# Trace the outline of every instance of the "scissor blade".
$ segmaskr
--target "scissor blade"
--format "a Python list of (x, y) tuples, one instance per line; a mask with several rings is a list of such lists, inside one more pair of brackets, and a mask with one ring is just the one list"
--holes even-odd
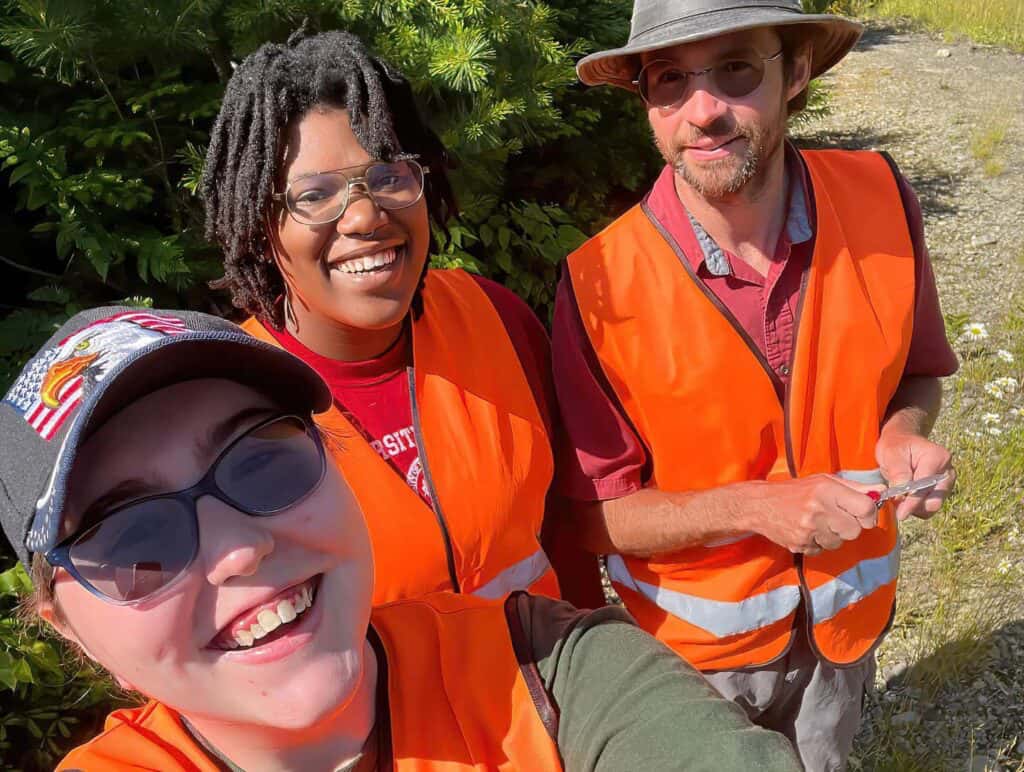
[(880, 501), (885, 501), (900, 496), (910, 495), (925, 490), (931, 489), (948, 477), (948, 473), (943, 473), (927, 477), (890, 487), (881, 494)]

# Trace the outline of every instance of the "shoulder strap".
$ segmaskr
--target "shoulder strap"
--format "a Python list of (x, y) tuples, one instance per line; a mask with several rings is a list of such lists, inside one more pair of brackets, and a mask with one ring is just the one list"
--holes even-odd
[(528, 615), (528, 611), (525, 607), (528, 603), (529, 595), (521, 590), (508, 595), (504, 607), (511, 640), (518, 664), (534, 705), (551, 739), (557, 744), (559, 723), (559, 711), (554, 699), (546, 687), (538, 667), (532, 642), (526, 631), (527, 625), (525, 619)]

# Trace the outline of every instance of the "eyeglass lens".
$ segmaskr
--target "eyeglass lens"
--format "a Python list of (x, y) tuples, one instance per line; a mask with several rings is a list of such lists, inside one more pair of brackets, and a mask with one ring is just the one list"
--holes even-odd
[(332, 221), (341, 216), (350, 201), (352, 183), (362, 183), (377, 205), (385, 209), (394, 210), (410, 206), (418, 201), (423, 191), (423, 168), (414, 161), (400, 161), (392, 163), (376, 163), (369, 165), (361, 175), (349, 175), (342, 171), (327, 172), (297, 179), (289, 184), (285, 199), (289, 210), (300, 221), (309, 224), (318, 224)]
[[(136, 601), (148, 596), (171, 582), (190, 565), (198, 550), (199, 537), (195, 515), (195, 501), (173, 495), (153, 497), (121, 507), (79, 535), (69, 550), (71, 562), (82, 578), (102, 594), (116, 601)], [(284, 417), (258, 427), (236, 440), (215, 463), (212, 476), (219, 494), (229, 503), (248, 514), (257, 516), (274, 514), (296, 503), (317, 487), (323, 474), (323, 458), (318, 445), (303, 422), (295, 417)]]
[[(684, 97), (690, 82), (696, 73), (685, 71), (668, 61), (653, 61), (642, 70), (638, 79), (640, 94), (646, 103), (655, 107), (667, 107), (679, 103)], [(748, 95), (760, 86), (765, 73), (765, 59), (753, 53), (749, 55), (734, 57), (711, 66), (706, 72), (715, 90), (729, 98), (738, 98)]]

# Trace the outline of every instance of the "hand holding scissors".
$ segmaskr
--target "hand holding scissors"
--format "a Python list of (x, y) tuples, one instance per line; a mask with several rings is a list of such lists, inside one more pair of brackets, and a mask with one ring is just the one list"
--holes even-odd
[(867, 495), (875, 501), (877, 507), (881, 507), (886, 501), (900, 497), (903, 497), (930, 490), (949, 477), (949, 472), (943, 472), (939, 474), (929, 476), (897, 485), (891, 486), (880, 492), (871, 491)]

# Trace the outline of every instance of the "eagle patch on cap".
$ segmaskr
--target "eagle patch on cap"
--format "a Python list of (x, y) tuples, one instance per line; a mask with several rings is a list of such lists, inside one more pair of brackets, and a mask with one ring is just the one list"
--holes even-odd
[(169, 335), (175, 335), (188, 331), (184, 321), (176, 317), (155, 314), (143, 311), (132, 311), (117, 314), (94, 322), (61, 341), (54, 347), (40, 351), (15, 382), (3, 400), (17, 411), (39, 436), (50, 442), (81, 402), (83, 397), (112, 370), (131, 353)]

